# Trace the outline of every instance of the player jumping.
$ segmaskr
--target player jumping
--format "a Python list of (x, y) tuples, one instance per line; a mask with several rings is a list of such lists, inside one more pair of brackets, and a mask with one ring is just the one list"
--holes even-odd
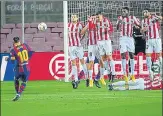
[(126, 72), (126, 52), (129, 52), (131, 67), (131, 78), (134, 82), (135, 78), (134, 73), (134, 66), (135, 68), (134, 61), (134, 55), (135, 49), (134, 40), (132, 36), (133, 34), (133, 26), (135, 25), (140, 27), (140, 26), (139, 22), (135, 16), (133, 16), (129, 15), (129, 9), (128, 7), (124, 7), (123, 9), (122, 7), (122, 16), (120, 16), (118, 17), (117, 26), (117, 30), (121, 29), (120, 30), (120, 50), (122, 59), (123, 75), (124, 73), (123, 77), (126, 82), (128, 82), (128, 78)]
[[(97, 43), (98, 47), (101, 57), (101, 61), (102, 61), (104, 62), (100, 63), (104, 65), (104, 67), (103, 69), (102, 65), (101, 65), (100, 70), (101, 75), (101, 79), (100, 79), (103, 85), (107, 85), (106, 84), (103, 77), (104, 70), (104, 68), (107, 70), (109, 75), (110, 70), (109, 68), (109, 64), (110, 64), (112, 76), (113, 79), (115, 75), (115, 66), (112, 56), (112, 48), (111, 41), (109, 36), (113, 31), (113, 27), (111, 21), (102, 15), (102, 13), (100, 11), (96, 13), (96, 18), (97, 22), (96, 27), (97, 25), (97, 36), (98, 40)], [(108, 61), (109, 59), (109, 62)]]
[(157, 53), (157, 57), (159, 60), (160, 69), (161, 69), (160, 73), (162, 73), (162, 44), (161, 39), (159, 33), (158, 21), (163, 19), (162, 18), (161, 16), (153, 15), (150, 13), (148, 9), (143, 10), (144, 18), (142, 21), (142, 32), (146, 34), (147, 38), (146, 39), (146, 56), (147, 66), (150, 76), (151, 80), (153, 80), (153, 71), (151, 69), (152, 66), (151, 55), (153, 52)]
[[(96, 21), (96, 15), (93, 14), (89, 19), (88, 22), (81, 32), (82, 36), (83, 35), (87, 32), (85, 31), (88, 31), (89, 38), (88, 41), (88, 45), (89, 43), (88, 48), (88, 57), (89, 61), (88, 66), (89, 82), (89, 86), (92, 87), (93, 87), (93, 77), (92, 79), (93, 68), (95, 57), (100, 60), (100, 57), (97, 46), (97, 36)], [(99, 87), (98, 79), (97, 81), (95, 78), (94, 82), (97, 87)]]
[(69, 50), (70, 58), (72, 62), (72, 75), (76, 78), (74, 79), (76, 80), (72, 81), (72, 85), (75, 90), (78, 86), (78, 75), (76, 62), (76, 58), (79, 58), (82, 66), (83, 66), (83, 70), (85, 74), (86, 78), (88, 78), (87, 74), (88, 72), (87, 73), (87, 69), (84, 59), (84, 55), (83, 46), (82, 48), (80, 40), (82, 39), (81, 30), (83, 29), (83, 25), (79, 22), (78, 23), (78, 18), (76, 14), (73, 14), (71, 17), (71, 21), (72, 22), (68, 23), (68, 30), (69, 46)]
[[(10, 53), (10, 58), (5, 59), (9, 61), (10, 60), (13, 64), (16, 60), (17, 63), (16, 63), (14, 71), (15, 75), (14, 81), (15, 83), (16, 96), (13, 99), (13, 101), (17, 101), (20, 97), (22, 93), (26, 86), (26, 82), (27, 83), (30, 72), (29, 65), (30, 54), (29, 53), (31, 50), (28, 45), (24, 43), (25, 44), (20, 43), (19, 37), (14, 37), (13, 40), (14, 40), (14, 44), (13, 48)], [(19, 81), (21, 78), (22, 82), (20, 86), (19, 85)]]

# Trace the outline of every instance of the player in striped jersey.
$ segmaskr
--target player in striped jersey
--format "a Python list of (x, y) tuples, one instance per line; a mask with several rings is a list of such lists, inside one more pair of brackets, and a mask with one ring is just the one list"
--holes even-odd
[(150, 13), (148, 9), (144, 9), (143, 12), (144, 15), (144, 19), (142, 21), (142, 32), (146, 34), (147, 38), (146, 36), (146, 55), (147, 65), (149, 72), (151, 80), (153, 80), (153, 71), (151, 69), (152, 66), (151, 55), (153, 52), (157, 53), (157, 56), (159, 60), (161, 72), (162, 72), (162, 44), (161, 39), (159, 33), (159, 22), (157, 21), (162, 20), (162, 17), (160, 16), (155, 15)]
[[(96, 13), (96, 17), (97, 23), (96, 22), (97, 30), (97, 36), (98, 40), (97, 43), (99, 51), (101, 56), (101, 60), (103, 61), (103, 64), (106, 70), (108, 71), (108, 74), (110, 72), (109, 65), (110, 64), (112, 76), (113, 79), (115, 75), (115, 66), (112, 56), (112, 47), (111, 40), (109, 36), (113, 31), (113, 27), (111, 21), (107, 18), (102, 15), (101, 11), (100, 11)], [(100, 67), (100, 69), (101, 79), (100, 79), (103, 85), (107, 85), (106, 84), (103, 77), (104, 69), (104, 68)]]
[[(99, 60), (100, 60), (100, 56), (98, 51), (97, 40), (97, 36), (96, 21), (96, 16), (94, 13), (91, 17), (90, 16), (86, 25), (81, 32), (81, 34), (85, 35), (83, 34), (87, 33), (85, 32), (88, 31), (88, 39), (89, 37), (88, 42), (88, 57), (89, 61), (88, 66), (89, 82), (89, 86), (92, 87), (93, 87), (93, 81), (92, 76), (93, 68), (95, 57)], [(94, 82), (96, 86), (99, 86), (98, 82), (99, 81), (95, 79)]]
[(133, 26), (135, 25), (140, 27), (140, 24), (136, 17), (134, 16), (129, 15), (129, 9), (128, 7), (124, 7), (123, 9), (122, 7), (122, 16), (120, 16), (118, 17), (117, 26), (117, 30), (120, 30), (120, 49), (122, 60), (122, 64), (124, 76), (123, 77), (126, 82), (128, 82), (128, 78), (126, 72), (126, 52), (129, 52), (131, 67), (131, 78), (134, 82), (135, 78), (134, 73), (134, 66), (135, 68), (134, 61), (134, 56), (135, 48), (133, 36)]
[(87, 73), (87, 69), (84, 59), (84, 55), (83, 46), (82, 48), (80, 40), (82, 39), (81, 30), (83, 29), (83, 25), (78, 21), (78, 18), (76, 14), (73, 14), (71, 17), (71, 21), (72, 22), (68, 23), (68, 30), (69, 46), (69, 50), (70, 58), (72, 62), (72, 75), (76, 78), (74, 79), (76, 80), (72, 81), (72, 85), (75, 90), (78, 86), (78, 75), (76, 63), (76, 58), (79, 58), (82, 66), (83, 66), (83, 70), (85, 74), (86, 78), (88, 78), (87, 74), (88, 72)]

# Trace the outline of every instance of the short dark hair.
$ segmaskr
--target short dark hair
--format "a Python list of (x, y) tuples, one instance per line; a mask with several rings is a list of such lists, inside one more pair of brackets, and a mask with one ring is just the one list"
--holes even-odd
[(142, 11), (147, 10), (149, 13), (149, 8), (146, 8)]
[(125, 10), (129, 11), (129, 7), (124, 7), (121, 9), (127, 9)]
[(103, 12), (99, 11), (95, 14), (98, 15), (102, 15), (102, 13)]
[(91, 16), (96, 16), (96, 14), (92, 14)]
[(14, 37), (13, 39), (14, 43), (20, 42), (18, 41), (20, 40), (19, 37)]

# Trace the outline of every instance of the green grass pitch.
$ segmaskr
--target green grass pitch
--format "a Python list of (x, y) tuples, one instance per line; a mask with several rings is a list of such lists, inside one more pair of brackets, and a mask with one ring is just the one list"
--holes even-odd
[(86, 88), (84, 81), (80, 83), (79, 88), (75, 90), (73, 89), (70, 83), (61, 82), (55, 81), (28, 81), (27, 87), (19, 100), (15, 102), (11, 101), (15, 95), (14, 86), (14, 82), (1, 82), (1, 116), (162, 116), (162, 91), (159, 90), (155, 91), (127, 91), (108, 91), (106, 87), (99, 89), (94, 86), (93, 88)]

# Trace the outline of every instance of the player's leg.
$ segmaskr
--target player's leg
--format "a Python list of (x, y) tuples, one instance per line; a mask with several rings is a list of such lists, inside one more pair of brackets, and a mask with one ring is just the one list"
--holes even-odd
[(122, 66), (123, 74), (123, 78), (127, 83), (128, 81), (128, 79), (126, 71), (126, 63), (127, 65), (126, 56), (127, 48), (126, 41), (126, 37), (121, 37), (120, 40), (120, 49), (122, 61)]
[(76, 46), (71, 46), (73, 47), (69, 47), (70, 58), (72, 63), (72, 69), (71, 73), (74, 77), (74, 80), (72, 81), (72, 85), (75, 90), (78, 86), (78, 76), (76, 62), (76, 57), (77, 59), (76, 52)]
[(98, 41), (98, 48), (100, 56), (101, 56), (99, 61), (100, 67), (100, 71), (101, 77), (100, 75), (100, 80), (102, 84), (102, 85), (106, 85), (106, 83), (104, 79), (104, 72), (106, 67), (106, 63), (104, 66), (104, 61), (102, 60), (106, 57), (105, 53), (106, 55), (105, 49), (104, 45), (105, 47), (105, 41)]
[(85, 74), (86, 79), (88, 79), (88, 72), (86, 64), (84, 58), (84, 52), (83, 47), (77, 47), (77, 51), (76, 49), (77, 53), (76, 52), (77, 56), (78, 57), (83, 68), (83, 70)]
[(108, 85), (108, 89), (111, 90), (127, 90), (128, 88), (128, 83), (127, 85), (125, 81), (117, 81), (119, 82), (115, 82), (113, 83)]
[(24, 65), (21, 67), (19, 67), (23, 69), (19, 69), (24, 71), (25, 72), (20, 72), (20, 75), (19, 75), (22, 81), (22, 82), (19, 88), (18, 92), (13, 100), (13, 101), (17, 101), (20, 97), (22, 93), (26, 87), (26, 84), (28, 80), (30, 72), (29, 67), (28, 65)]
[(153, 76), (152, 65), (151, 55), (153, 52), (153, 46), (152, 39), (148, 39), (146, 42), (146, 58), (147, 68), (149, 72), (149, 77), (150, 75), (151, 80), (153, 80)]
[[(112, 47), (111, 40), (107, 40), (109, 41), (106, 41), (106, 53), (108, 58), (107, 62), (109, 59), (109, 65), (110, 63), (111, 70), (108, 69), (108, 76), (110, 77), (109, 81), (110, 80), (113, 82), (115, 75), (115, 65), (114, 61), (112, 57)], [(109, 75), (109, 70), (111, 72)], [(107, 66), (109, 67), (108, 64)]]
[(92, 87), (93, 87), (93, 77), (92, 79), (93, 67), (95, 58), (94, 49), (95, 49), (94, 45), (90, 45), (89, 47), (88, 45), (88, 50), (89, 64), (88, 68), (89, 80), (89, 86)]
[(19, 72), (17, 65), (14, 69), (14, 83), (16, 94), (18, 93), (19, 89), (19, 77), (20, 79)]
[(127, 46), (128, 50), (130, 59), (131, 73), (131, 74), (130, 78), (133, 80), (131, 81), (135, 81), (135, 77), (134, 73), (135, 69), (134, 57), (135, 49), (134, 39), (129, 37), (128, 36), (128, 40), (127, 43), (128, 41)]
[(135, 82), (131, 81), (128, 82), (129, 88), (129, 90), (144, 90), (145, 88), (144, 83), (144, 79), (140, 78), (138, 79), (136, 79)]

